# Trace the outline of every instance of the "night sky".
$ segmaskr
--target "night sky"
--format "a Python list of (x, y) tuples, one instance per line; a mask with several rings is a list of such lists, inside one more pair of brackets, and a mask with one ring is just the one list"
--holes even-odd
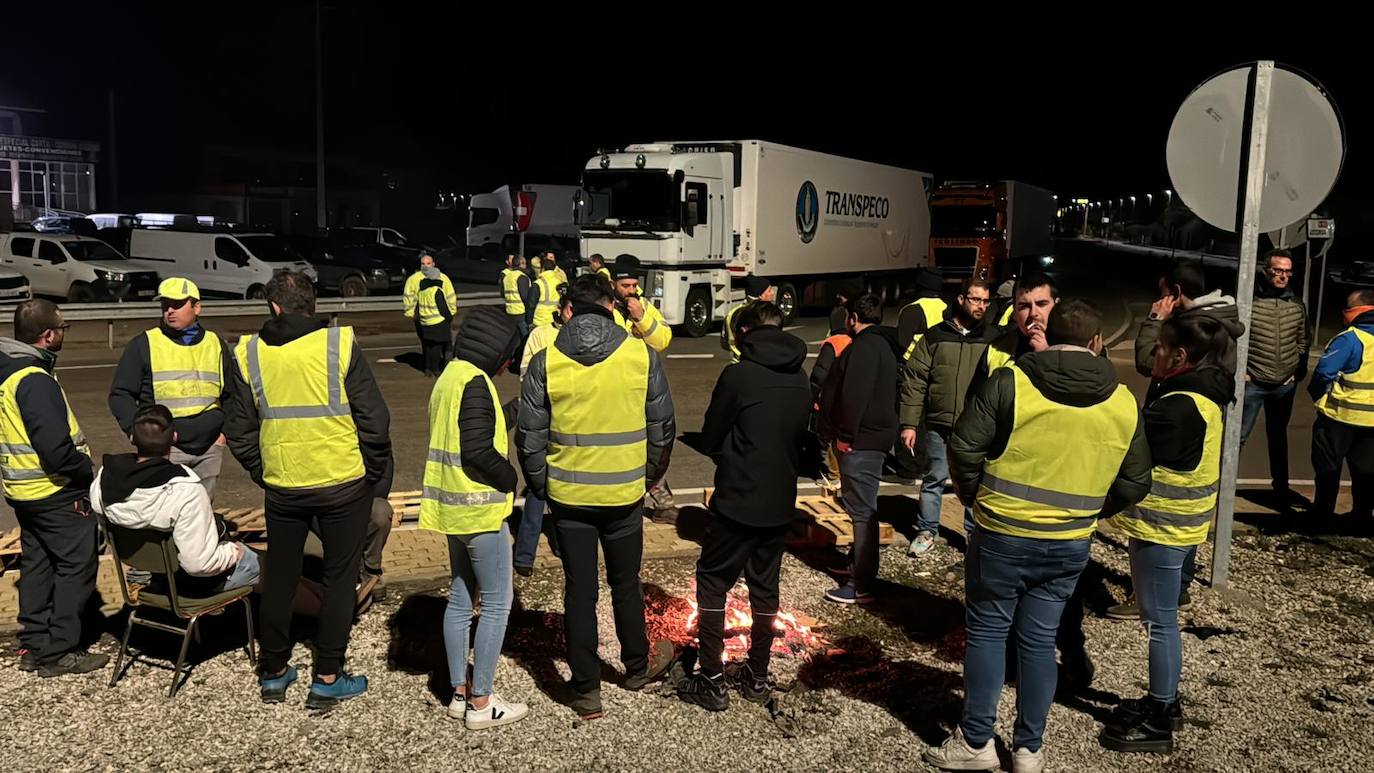
[[(1361, 187), (1371, 171), (1361, 139), (1370, 132), (1363, 70), (1340, 44), (1280, 45), (1257, 35), (1252, 46), (1217, 46), (1213, 34), (1193, 36), (1131, 24), (1128, 39), (1110, 40), (1105, 27), (1030, 34), (1031, 26), (1056, 29), (1055, 19), (1024, 17), (1025, 33), (1003, 40), (991, 31), (955, 40), (956, 22), (880, 17), (879, 5), (850, 8), (853, 28), (818, 11), (771, 11), (766, 21), (711, 12), (675, 22), (661, 16), (622, 17), (585, 3), (585, 15), (515, 26), (540, 12), (503, 5), (510, 22), (474, 17), (471, 5), (439, 12), (398, 2), (354, 4), (331, 0), (324, 5), (326, 145), (331, 156), (346, 155), (399, 176), (419, 201), (442, 189), (476, 193), (509, 182), (575, 182), (582, 164), (599, 148), (657, 139), (765, 139), (930, 171), (939, 179), (1020, 179), (1070, 195), (1121, 195), (1169, 188), (1163, 155), (1167, 129), (1182, 98), (1207, 76), (1247, 59), (1272, 58), (1307, 71), (1328, 88), (1344, 117), (1348, 149), (1345, 168), (1332, 201), (1338, 216), (1365, 218)], [(43, 20), (6, 17), (13, 31), (0, 80), (0, 103), (46, 108), (45, 134), (108, 141), (106, 91), (116, 89), (120, 187), (123, 195), (184, 189), (199, 145), (218, 143), (314, 152), (313, 3), (139, 4), (139, 12), (72, 11), (60, 32), (42, 33)], [(39, 8), (25, 3), (19, 17)]]

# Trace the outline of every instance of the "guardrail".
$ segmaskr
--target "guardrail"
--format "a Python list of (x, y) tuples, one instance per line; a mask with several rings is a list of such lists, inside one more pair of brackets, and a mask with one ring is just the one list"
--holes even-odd
[[(114, 349), (114, 324), (121, 320), (147, 320), (159, 318), (161, 311), (159, 302), (125, 302), (121, 303), (84, 303), (64, 306), (62, 313), (65, 321), (107, 321), (107, 344)], [(323, 298), (316, 301), (316, 313), (320, 315), (329, 314), (331, 324), (336, 324), (339, 315), (347, 313), (399, 313), (403, 306), (402, 296), (367, 296), (356, 298)], [(267, 316), (267, 301), (259, 300), (208, 300), (201, 303), (201, 317)], [(504, 303), (503, 296), (495, 291), (458, 294), (459, 309), (468, 306), (500, 305)]]

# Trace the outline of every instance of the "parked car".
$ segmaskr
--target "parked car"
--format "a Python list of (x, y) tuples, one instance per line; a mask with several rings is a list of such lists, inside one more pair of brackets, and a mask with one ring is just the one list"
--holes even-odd
[(370, 247), (357, 245), (345, 246), (324, 237), (298, 235), (286, 237), (287, 243), (318, 271), (317, 288), (321, 294), (337, 294), (344, 297), (361, 297), (371, 295), (392, 295), (401, 293), (407, 274), (403, 265), (376, 256)]
[(334, 242), (343, 245), (362, 245), (377, 244), (387, 247), (402, 249), (412, 253), (419, 251), (419, 245), (410, 243), (400, 232), (392, 228), (382, 227), (340, 227), (329, 229), (328, 236)]
[(156, 229), (134, 228), (129, 230), (129, 257), (157, 266), (163, 275), (189, 278), (198, 284), (204, 296), (226, 298), (263, 298), (266, 284), (277, 271), (303, 271), (314, 282), (319, 275), (282, 237), (267, 233), (254, 233), (199, 229)]
[(33, 295), (54, 297), (73, 302), (105, 300), (148, 300), (155, 296), (159, 279), (156, 269), (142, 262), (128, 259), (104, 241), (76, 235), (45, 233), (0, 233), (0, 267), (17, 271), (27, 278)]
[(0, 269), (0, 309), (9, 310), (14, 306), (32, 297), (31, 287), (27, 278), (22, 274), (16, 271), (7, 269)]

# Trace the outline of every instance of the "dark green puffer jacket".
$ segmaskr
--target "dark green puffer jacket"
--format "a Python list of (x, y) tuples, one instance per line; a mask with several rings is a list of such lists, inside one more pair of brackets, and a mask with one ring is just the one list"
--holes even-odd
[(948, 429), (952, 427), (964, 408), (969, 389), (977, 374), (988, 346), (1002, 330), (994, 325), (980, 325), (967, 334), (960, 333), (951, 320), (946, 320), (933, 328), (919, 341), (911, 358), (901, 372), (899, 419), (902, 428), (917, 428), (924, 425)]
[(1262, 279), (1257, 281), (1251, 319), (1251, 332), (1247, 364), (1247, 373), (1253, 382), (1273, 385), (1286, 383), (1290, 377), (1300, 382), (1307, 375), (1310, 338), (1306, 310), (1301, 300), (1295, 297), (1290, 288), (1279, 291)]

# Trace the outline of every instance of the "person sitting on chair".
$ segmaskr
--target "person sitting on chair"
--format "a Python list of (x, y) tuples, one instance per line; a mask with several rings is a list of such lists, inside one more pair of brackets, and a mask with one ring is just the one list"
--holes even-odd
[(223, 539), (224, 524), (215, 517), (209, 496), (194, 472), (184, 465), (171, 463), (169, 457), (176, 440), (171, 411), (161, 404), (142, 407), (134, 417), (130, 435), (137, 453), (106, 455), (90, 489), (91, 506), (113, 525), (133, 529), (153, 529), (172, 532), (181, 571), (193, 579), (178, 577), (178, 585), (197, 595), (209, 595), (256, 584), (260, 573), (258, 555), (242, 543)]

